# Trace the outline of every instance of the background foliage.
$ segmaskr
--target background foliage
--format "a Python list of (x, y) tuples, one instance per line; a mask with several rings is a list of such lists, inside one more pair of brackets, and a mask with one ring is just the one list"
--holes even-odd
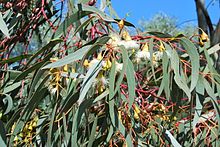
[(201, 32), (188, 37), (183, 34), (173, 34), (169, 32), (148, 31), (143, 33), (137, 32), (131, 37), (127, 29), (136, 27), (123, 19), (114, 19), (117, 15), (111, 6), (111, 0), (86, 0), (70, 1), (34, 0), (30, 1), (22, 0), (15, 1), (9, 0), (5, 2), (0, 2), (1, 57), (0, 64), (1, 68), (0, 77), (0, 123), (1, 127), (0, 136), (0, 146), (20, 146), (24, 145), (45, 146), (172, 146), (219, 146), (219, 132), (220, 112), (219, 108), (220, 82), (219, 75), (215, 67), (215, 55), (219, 50), (219, 44), (210, 46), (208, 33), (202, 29), (197, 30)]

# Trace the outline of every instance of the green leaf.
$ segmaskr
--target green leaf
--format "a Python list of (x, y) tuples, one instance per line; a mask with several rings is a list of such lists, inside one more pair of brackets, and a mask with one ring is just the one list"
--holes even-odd
[(95, 103), (101, 100), (108, 95), (109, 95), (109, 90), (107, 88), (105, 91), (98, 96), (97, 96), (93, 102), (94, 103)]
[(155, 83), (156, 81), (156, 76), (153, 62), (153, 55), (154, 49), (153, 51), (154, 45), (154, 40), (152, 37), (149, 42), (149, 46), (150, 56), (150, 62), (153, 75), (154, 79)]
[(2, 94), (5, 95), (5, 98), (3, 98), (3, 102), (6, 106), (7, 103), (7, 107), (4, 113), (4, 115), (8, 114), (13, 107), (13, 101), (10, 95), (6, 94)]
[(53, 48), (53, 47), (64, 40), (61, 39), (54, 39), (52, 40), (46, 45), (37, 51), (28, 61), (26, 66), (27, 66), (38, 56), (45, 51), (47, 51)]
[[(47, 88), (43, 88), (39, 90), (35, 92), (35, 93), (30, 100), (26, 105), (24, 109), (23, 110), (23, 115), (21, 115), (15, 126), (15, 128), (10, 138), (10, 146), (12, 146), (14, 138), (20, 131), (23, 127), (26, 122), (27, 121), (28, 121), (31, 116), (31, 115), (36, 107), (39, 103), (41, 99), (45, 97), (46, 96), (44, 96), (47, 90)], [(44, 83), (45, 83), (45, 81), (41, 81)]]
[(198, 81), (199, 75), (199, 70), (200, 64), (199, 59), (200, 61), (199, 54), (196, 47), (195, 46), (192, 42), (185, 38), (181, 38), (180, 41), (180, 42), (186, 50), (189, 55), (191, 62), (192, 69), (191, 70), (191, 80), (190, 91), (194, 91), (193, 90), (196, 86)]
[(0, 119), (0, 127), (1, 125), (0, 130), (0, 143), (1, 147), (7, 147), (6, 142), (6, 134), (7, 134), (3, 123)]
[(216, 113), (216, 115), (218, 123), (218, 129), (220, 132), (220, 109), (216, 96), (214, 92), (214, 89), (210, 86), (209, 82), (205, 79), (203, 79), (203, 84), (205, 88), (206, 91), (211, 98), (211, 100), (215, 109)]
[(217, 44), (213, 46), (207, 50), (209, 55), (216, 53), (220, 50), (220, 44)]
[(101, 66), (101, 61), (98, 63), (96, 63), (92, 65), (92, 66), (88, 71), (82, 84), (82, 87), (80, 91), (80, 95), (78, 101), (80, 105), (84, 99), (86, 95), (93, 83), (98, 74), (101, 69), (102, 65)]
[(79, 98), (79, 91), (75, 93), (70, 93), (66, 98), (63, 103), (61, 110), (59, 111), (57, 115), (59, 116), (57, 118), (59, 119), (59, 117), (61, 117), (63, 113), (65, 113), (69, 111), (77, 101)]
[(25, 70), (20, 74), (17, 76), (14, 82), (17, 82), (24, 79), (28, 74), (36, 70), (39, 70), (45, 63), (46, 62), (51, 58), (54, 53), (55, 52), (52, 52), (50, 53), (45, 57), (43, 61), (36, 63), (32, 66)]
[(108, 98), (111, 99), (114, 97), (114, 96), (118, 91), (123, 80), (125, 72), (126, 72), (127, 67), (128, 63), (128, 59), (129, 59), (127, 50), (123, 47), (125, 46), (120, 46), (121, 52), (122, 50), (122, 54), (123, 66), (122, 71), (121, 71), (116, 83), (115, 89), (113, 94), (110, 95), (112, 96)]
[(98, 118), (98, 116), (96, 116), (94, 121), (93, 124), (92, 129), (90, 134), (91, 134), (89, 138), (89, 142), (87, 147), (92, 147), (94, 141), (96, 136), (96, 130)]
[(82, 59), (82, 58), (84, 55), (88, 50), (90, 46), (84, 46), (84, 47), (78, 50), (73, 53), (69, 54), (70, 55), (63, 57), (65, 58), (60, 59), (55, 62), (49, 64), (42, 68), (43, 69), (54, 68), (61, 67), (67, 64), (69, 64), (75, 61)]
[(21, 111), (24, 109), (22, 107), (15, 110), (17, 111), (12, 115), (10, 119), (7, 123), (6, 126), (6, 130), (10, 130), (14, 123), (14, 122), (18, 121), (16, 120), (20, 117)]
[(0, 64), (4, 64), (17, 62), (30, 57), (32, 56), (30, 55), (26, 54), (28, 55), (22, 55), (15, 57), (10, 58), (5, 60), (1, 60), (0, 63)]
[(58, 38), (61, 34), (65, 34), (66, 31), (69, 26), (73, 24), (73, 23), (78, 21), (82, 18), (86, 16), (87, 16), (93, 12), (83, 11), (79, 11), (73, 14), (69, 17), (67, 18), (61, 23), (56, 31), (55, 36), (54, 38)]
[(117, 116), (115, 112), (115, 99), (112, 99), (108, 102), (109, 106), (109, 113), (110, 119), (112, 123), (113, 126), (116, 127), (116, 116)]
[(129, 58), (128, 61), (128, 66), (126, 72), (126, 76), (128, 84), (129, 98), (129, 109), (131, 108), (135, 98), (135, 85), (136, 87), (135, 80), (135, 73), (133, 64)]
[(91, 99), (87, 99), (87, 100), (82, 102), (78, 109), (77, 108), (75, 115), (74, 113), (73, 122), (72, 131), (71, 140), (72, 146), (74, 146), (78, 145), (77, 141), (78, 135), (78, 130), (80, 125), (83, 118), (82, 115), (85, 113), (86, 109), (90, 108), (93, 103), (93, 100)]
[(133, 146), (132, 139), (130, 134), (127, 134), (126, 139), (126, 143), (128, 147), (129, 147)]
[(21, 82), (17, 82), (15, 83), (14, 83), (8, 86), (3, 89), (3, 93), (8, 93), (16, 89), (21, 86)]
[[(135, 25), (133, 25), (133, 24), (129, 22), (124, 20), (124, 24), (125, 26), (134, 27), (135, 29)], [(116, 20), (118, 22), (122, 19), (113, 19)]]
[(64, 137), (64, 145), (67, 146), (68, 146), (70, 138), (70, 133), (68, 131), (68, 127), (66, 117), (67, 116), (63, 113), (62, 117), (63, 115), (63, 123)]
[(86, 59), (95, 52), (99, 49), (101, 49), (99, 48), (106, 44), (106, 42), (111, 38), (108, 36), (104, 35), (100, 37), (97, 39), (97, 40), (90, 48), (86, 53), (85, 56), (84, 56), (82, 61), (84, 61)]
[(201, 76), (199, 76), (199, 78), (196, 88), (197, 95), (196, 93), (196, 99), (195, 103), (196, 103), (195, 110), (194, 119), (193, 117), (193, 122), (192, 126), (193, 124), (193, 129), (195, 129), (196, 125), (198, 122), (202, 112), (204, 97), (204, 89), (205, 91), (203, 83), (203, 77)]
[(85, 11), (94, 13), (98, 15), (102, 20), (110, 22), (115, 22), (115, 20), (109, 16), (107, 15), (106, 14), (95, 7), (86, 5), (84, 4), (78, 4), (78, 7), (79, 11)]
[(106, 142), (109, 142), (114, 132), (113, 127), (111, 124), (110, 127), (108, 130), (108, 134), (106, 138)]
[(170, 72), (168, 71), (169, 65), (169, 61), (168, 56), (166, 52), (164, 52), (162, 60), (162, 63), (163, 67), (162, 65), (163, 71), (163, 77), (158, 93), (159, 97), (163, 91), (164, 89), (166, 97), (168, 100), (170, 97)]
[(114, 88), (115, 84), (116, 70), (116, 64), (115, 60), (113, 60), (112, 65), (110, 72), (109, 79), (109, 97), (110, 99), (114, 97)]
[(169, 38), (173, 37), (169, 34), (159, 32), (153, 31), (155, 32), (151, 31), (153, 32), (146, 32), (149, 33), (151, 35), (153, 35), (160, 38)]
[(188, 88), (186, 80), (182, 71), (182, 69), (180, 69), (181, 64), (180, 66), (180, 64), (179, 57), (176, 51), (174, 49), (171, 56), (171, 66), (174, 71), (175, 77), (174, 75), (174, 79), (179, 88), (183, 90), (190, 100), (191, 96), (191, 93), (189, 87)]
[(39, 84), (37, 83), (41, 81), (43, 77), (41, 76), (44, 75), (45, 71), (46, 70), (38, 70), (37, 72), (36, 70), (36, 74), (33, 78), (32, 76), (32, 79), (29, 92), (28, 93), (28, 98), (30, 98), (35, 90), (37, 89), (37, 86), (35, 85)]
[(9, 38), (10, 38), (9, 31), (5, 22), (3, 19), (2, 13), (0, 11), (0, 29), (5, 36)]
[(56, 104), (53, 109), (53, 110), (50, 120), (49, 124), (49, 128), (47, 136), (47, 146), (52, 146), (52, 138), (54, 131), (53, 130), (53, 126), (54, 122), (57, 109), (57, 104)]
[(74, 37), (76, 34), (77, 33), (83, 29), (83, 27), (88, 26), (91, 21), (93, 20), (94, 16), (91, 17), (80, 25), (75, 31), (73, 35)]
[(171, 131), (165, 130), (165, 134), (167, 138), (168, 136), (169, 140), (167, 141), (170, 141), (173, 146), (176, 147), (182, 147), (179, 143), (173, 136), (170, 132)]

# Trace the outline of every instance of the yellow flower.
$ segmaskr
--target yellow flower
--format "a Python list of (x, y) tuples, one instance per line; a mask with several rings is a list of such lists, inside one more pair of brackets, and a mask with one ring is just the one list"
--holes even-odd
[(124, 20), (123, 19), (119, 21), (118, 24), (118, 25), (121, 31), (124, 27)]
[(199, 45), (200, 47), (204, 47), (204, 43), (202, 39), (203, 38), (199, 38)]
[(102, 60), (103, 57), (101, 53), (99, 53), (97, 57), (98, 60)]
[(119, 109), (118, 114), (119, 121), (120, 119), (122, 121), (121, 111)]
[(134, 118), (137, 122), (140, 118), (139, 119), (140, 110), (135, 104), (134, 106)]
[(161, 52), (165, 51), (165, 48), (161, 40), (160, 42), (159, 51)]
[(122, 34), (122, 38), (127, 41), (131, 41), (132, 39), (127, 31), (123, 31)]
[(14, 139), (14, 141), (18, 141), (19, 139), (17, 135), (16, 135)]
[(138, 115), (140, 113), (140, 109), (135, 105), (134, 106), (134, 110)]
[(142, 49), (144, 51), (149, 52), (149, 50), (148, 43), (145, 43)]
[(68, 70), (68, 65), (66, 65), (68, 64), (64, 65), (63, 70), (65, 72), (69, 71)]
[(134, 113), (134, 118), (137, 122), (140, 118), (139, 117), (139, 115), (135, 110)]
[(28, 126), (28, 130), (32, 131), (33, 130), (33, 126), (31, 124)]
[(86, 67), (90, 66), (89, 65), (89, 61), (87, 59), (83, 61), (85, 62), (82, 64)]
[(201, 28), (200, 30), (202, 31), (202, 35), (201, 33), (200, 37), (202, 41), (202, 42), (206, 42), (209, 41), (209, 37), (208, 36)]
[(104, 91), (105, 87), (108, 82), (104, 75), (103, 74), (102, 70), (98, 75), (96, 79), (94, 84), (97, 86), (98, 93), (102, 93)]
[(107, 70), (107, 69), (111, 68), (112, 64), (110, 60), (108, 58), (107, 62), (106, 60), (103, 66), (103, 70)]

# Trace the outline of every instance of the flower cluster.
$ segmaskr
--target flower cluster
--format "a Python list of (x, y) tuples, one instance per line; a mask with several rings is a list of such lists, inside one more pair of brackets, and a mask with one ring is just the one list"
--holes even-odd
[[(32, 141), (36, 134), (36, 129), (38, 121), (38, 117), (36, 115), (34, 118), (26, 123), (23, 129), (19, 134), (15, 136), (14, 141), (14, 145), (22, 145), (23, 143), (27, 145), (31, 145)], [(15, 127), (15, 123), (12, 127), (11, 133), (12, 131), (13, 133), (13, 131)]]

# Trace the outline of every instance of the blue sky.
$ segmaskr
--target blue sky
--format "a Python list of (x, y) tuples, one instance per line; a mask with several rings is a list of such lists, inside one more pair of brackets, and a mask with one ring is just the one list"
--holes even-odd
[[(161, 12), (162, 12), (170, 16), (175, 17), (177, 18), (179, 23), (181, 23), (188, 20), (195, 20), (191, 22), (196, 25), (197, 24), (196, 20), (197, 18), (196, 13), (196, 9), (194, 0), (112, 0), (112, 3), (113, 7), (117, 13), (121, 18), (125, 17), (128, 12), (129, 14), (129, 18), (128, 16), (126, 20), (127, 20), (135, 25), (138, 25), (138, 21), (142, 19), (148, 20), (153, 17), (156, 13)], [(220, 13), (219, 3), (215, 1), (215, 4), (208, 7), (208, 10), (211, 15), (211, 16), (212, 21), (215, 25), (219, 19)], [(207, 5), (211, 0), (206, 0)]]

